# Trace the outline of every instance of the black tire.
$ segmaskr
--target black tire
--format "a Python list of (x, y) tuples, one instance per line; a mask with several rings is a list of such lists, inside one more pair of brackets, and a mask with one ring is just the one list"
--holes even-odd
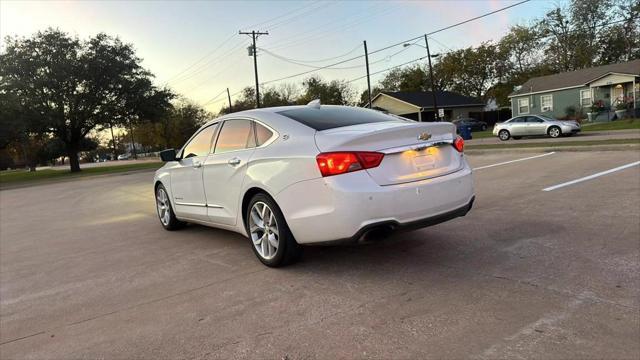
[(510, 136), (510, 134), (508, 130), (504, 130), (504, 129), (499, 131), (498, 136), (500, 140), (505, 141), (509, 140)]
[(562, 136), (562, 132), (560, 128), (556, 126), (552, 126), (548, 129), (547, 134), (552, 138), (557, 138), (561, 136)]
[[(163, 185), (159, 184), (156, 188), (155, 192), (156, 202), (156, 208), (159, 219), (161, 224), (166, 230), (171, 231), (179, 229), (184, 227), (186, 223), (179, 220), (176, 217), (171, 204), (168, 193)], [(162, 202), (162, 194), (163, 192), (165, 196)], [(163, 208), (167, 213), (162, 212)], [(162, 216), (166, 216), (164, 220)], [(162, 210), (160, 205), (160, 204), (162, 204)]]
[[(279, 267), (291, 264), (298, 260), (302, 254), (302, 249), (293, 236), (279, 207), (271, 197), (264, 193), (258, 193), (250, 200), (245, 213), (245, 228), (250, 241), (250, 245), (257, 258), (265, 265), (271, 267)], [(258, 251), (257, 247), (254, 243), (250, 229), (250, 222), (251, 212), (254, 206), (259, 203), (267, 204), (268, 208), (273, 214), (275, 218), (277, 228), (278, 246), (272, 258), (266, 258)]]
[(487, 125), (482, 125), (481, 127), (481, 131), (486, 131), (487, 129)]
[(522, 136), (513, 136), (512, 138), (515, 140), (519, 140), (522, 139)]

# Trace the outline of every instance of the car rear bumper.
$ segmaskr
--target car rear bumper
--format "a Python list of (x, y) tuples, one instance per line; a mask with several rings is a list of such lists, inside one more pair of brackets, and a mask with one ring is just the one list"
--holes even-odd
[(466, 214), (473, 202), (474, 196), (472, 171), (465, 161), (462, 169), (454, 173), (431, 179), (396, 185), (381, 186), (375, 183), (365, 170), (336, 176), (303, 181), (292, 185), (276, 195), (275, 199), (279, 205), (296, 240), (301, 244), (324, 243), (348, 240), (357, 240), (369, 230), (379, 227), (398, 229), (411, 229), (433, 225)]

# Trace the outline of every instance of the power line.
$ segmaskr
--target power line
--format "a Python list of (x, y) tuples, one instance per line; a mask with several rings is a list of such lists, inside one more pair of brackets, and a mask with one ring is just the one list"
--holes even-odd
[[(278, 55), (272, 52), (270, 52), (270, 54), (289, 61), (301, 63), (312, 63), (325, 62), (331, 60), (333, 60), (344, 57), (354, 52), (362, 47), (363, 46), (359, 43), (356, 47), (346, 53), (345, 53), (341, 55), (323, 59), (315, 60), (301, 60), (288, 58), (281, 55)], [(266, 52), (267, 50), (265, 49), (261, 49)]]
[(165, 83), (166, 84), (170, 82), (174, 79), (178, 77), (192, 68), (197, 64), (208, 57), (213, 54), (217, 51), (223, 46), (237, 35), (237, 34), (234, 33), (220, 44), (220, 45), (199, 59), (183, 70), (169, 78)]
[[(215, 53), (227, 43), (232, 39), (238, 35), (234, 32), (230, 37), (226, 38), (222, 43), (213, 50), (209, 52), (203, 56), (183, 70), (169, 78), (164, 84), (167, 84), (180, 76), (208, 57)], [(321, 1), (317, 1), (310, 4), (306, 4), (294, 10), (286, 12), (285, 13), (253, 25), (248, 27), (253, 27), (265, 24), (295, 13), (308, 7), (320, 2)]]
[[(388, 71), (392, 70), (396, 68), (400, 67), (419, 61), (427, 58), (427, 56), (423, 56), (423, 57), (418, 58), (398, 65), (381, 70), (371, 73), (370, 76), (371, 76)], [(368, 76), (365, 76), (367, 75), (352, 79), (347, 81), (347, 83), (351, 83), (365, 78)]]
[(204, 106), (213, 102), (228, 90), (225, 89), (209, 100), (202, 104), (202, 106)]
[(441, 42), (434, 38), (430, 36), (427, 37), (432, 40), (441, 46), (447, 49), (452, 52), (453, 51), (454, 51), (453, 49)]
[[(399, 10), (396, 8), (390, 8), (386, 6), (381, 6), (372, 13), (364, 13), (358, 14), (354, 17), (344, 17), (334, 19), (308, 31), (300, 33), (292, 37), (286, 38), (282, 41), (269, 45), (274, 49), (281, 49), (293, 47), (298, 45), (320, 37), (328, 33), (336, 33), (338, 29), (341, 32), (348, 29), (365, 22), (374, 17), (394, 11)], [(342, 22), (345, 18), (349, 19), (345, 24), (336, 26), (329, 26), (329, 25)]]
[(436, 30), (426, 34), (428, 36), (462, 25), (482, 18), (489, 16), (494, 14), (514, 7), (528, 2), (531, 0), (524, 0), (517, 3), (507, 6), (479, 16), (459, 22), (455, 24)]
[(267, 26), (264, 27), (267, 28), (271, 31), (285, 24), (289, 24), (302, 19), (302, 17), (308, 14), (309, 14), (326, 7), (335, 5), (335, 3), (321, 3), (319, 7), (312, 8), (302, 13), (283, 20), (274, 24)]
[[(244, 91), (244, 87), (243, 89), (236, 92), (228, 96), (231, 98), (234, 97), (238, 95)], [(225, 100), (223, 97), (222, 99), (218, 99), (214, 101), (212, 101), (205, 105), (209, 105), (209, 106), (219, 102)], [(226, 93), (226, 90), (225, 91)]]
[[(280, 56), (262, 48), (259, 49), (270, 55), (283, 61), (296, 65), (310, 68), (318, 70), (318, 69), (337, 70), (344, 70), (360, 68), (364, 65), (359, 65), (343, 67), (330, 67), (318, 66), (300, 63), (296, 62)], [(372, 64), (378, 63), (386, 60), (386, 58), (381, 60), (371, 63)]]
[(245, 26), (245, 28), (249, 28), (262, 27), (269, 26), (265, 24), (267, 24), (271, 22), (282, 18), (290, 15), (304, 9), (317, 3), (320, 3), (320, 1), (316, 1), (309, 4), (306, 4), (300, 7), (277, 16), (264, 21), (247, 26)]
[[(433, 31), (426, 34), (415, 37), (369, 52), (369, 55), (377, 53), (402, 44), (420, 39), (427, 35), (431, 35), (468, 23), (485, 17), (514, 7), (530, 1), (531, 0), (524, 0), (519, 2), (469, 19)], [(364, 57), (364, 55), (360, 55), (355, 57), (354, 57), (314, 69), (294, 74), (271, 80), (263, 82), (259, 85), (265, 85), (271, 83), (289, 79), (292, 78), (297, 77), (326, 69)], [(415, 60), (407, 63), (414, 62), (419, 60)]]
[(225, 53), (206, 62), (197, 67), (191, 74), (187, 74), (173, 81), (172, 80), (173, 85), (180, 83), (192, 78), (208, 68), (209, 65), (219, 60), (224, 58), (228, 58), (231, 54), (237, 51), (243, 47), (247, 42), (241, 41), (231, 48)]

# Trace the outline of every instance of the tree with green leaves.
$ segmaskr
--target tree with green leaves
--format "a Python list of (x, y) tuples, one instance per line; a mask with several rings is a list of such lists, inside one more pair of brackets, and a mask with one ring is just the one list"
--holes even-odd
[(187, 101), (183, 100), (174, 105), (172, 108), (157, 120), (153, 121), (140, 122), (134, 125), (134, 130), (136, 134), (136, 141), (144, 147), (155, 151), (170, 148), (179, 148), (207, 121), (212, 119), (213, 115), (201, 107)]
[(304, 80), (302, 94), (298, 100), (298, 104), (306, 104), (311, 101), (319, 98), (322, 104), (341, 105), (352, 105), (356, 102), (355, 98), (356, 96), (355, 92), (348, 82), (341, 80), (334, 80), (327, 82), (318, 76), (313, 76)]
[(152, 75), (140, 65), (141, 59), (136, 56), (133, 47), (116, 38), (101, 34), (87, 40), (81, 40), (54, 28), (37, 33), (29, 38), (7, 37), (5, 50), (0, 55), (0, 93), (18, 97), (22, 109), (28, 109), (36, 114), (29, 127), (41, 133), (56, 137), (64, 143), (66, 154), (70, 160), (70, 168), (72, 172), (80, 171), (78, 154), (82, 143), (89, 133), (113, 125), (130, 126), (141, 119), (153, 118), (170, 107), (169, 100), (174, 96), (170, 91), (158, 89), (151, 83)]

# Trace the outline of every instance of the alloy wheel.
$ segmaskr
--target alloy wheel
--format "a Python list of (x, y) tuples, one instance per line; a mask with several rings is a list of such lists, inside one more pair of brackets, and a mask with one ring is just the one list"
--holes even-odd
[(554, 127), (549, 130), (549, 135), (554, 138), (559, 136), (560, 134), (560, 130), (558, 128)]
[(170, 219), (170, 205), (168, 197), (165, 190), (161, 187), (159, 187), (156, 194), (156, 199), (157, 209), (158, 215), (162, 224), (169, 227)]
[(279, 244), (279, 234), (277, 221), (273, 212), (265, 202), (256, 202), (251, 209), (249, 219), (249, 228), (250, 236), (255, 248), (260, 256), (267, 260), (272, 259), (276, 254)]

